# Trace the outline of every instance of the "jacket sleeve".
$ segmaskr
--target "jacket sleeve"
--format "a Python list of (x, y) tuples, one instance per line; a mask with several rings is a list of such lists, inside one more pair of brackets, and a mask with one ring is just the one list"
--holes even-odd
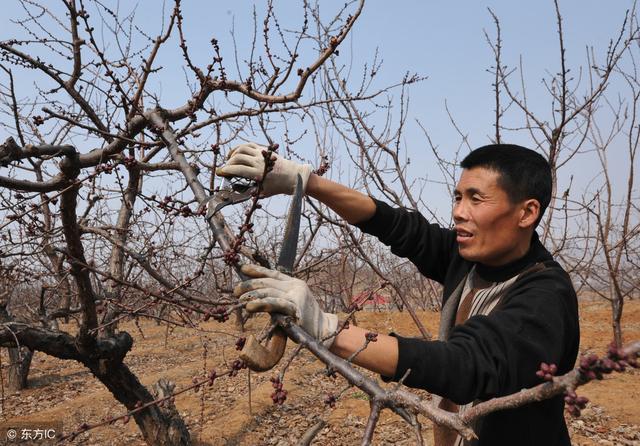
[(457, 250), (454, 231), (442, 228), (436, 224), (430, 224), (421, 213), (400, 208), (393, 208), (381, 201), (374, 199), (376, 206), (376, 212), (372, 218), (366, 221), (354, 225), (364, 232), (376, 237), (384, 244), (391, 248), (392, 253), (400, 257), (407, 258), (416, 265), (419, 271), (425, 276), (443, 284), (452, 256)]
[(399, 363), (393, 380), (398, 380), (411, 368), (410, 373), (403, 383), (410, 387), (421, 388), (450, 399), (458, 404), (466, 404), (477, 399), (484, 400), (499, 396), (504, 396), (541, 383), (535, 374), (542, 362), (557, 364), (560, 373), (565, 373), (572, 369), (577, 355), (579, 338), (577, 303), (574, 290), (568, 280), (548, 272), (541, 272), (542, 277), (522, 279), (523, 284), (510, 291), (496, 309), (489, 316), (475, 316), (452, 330), (450, 338), (446, 341), (427, 341), (396, 336), (399, 344)]

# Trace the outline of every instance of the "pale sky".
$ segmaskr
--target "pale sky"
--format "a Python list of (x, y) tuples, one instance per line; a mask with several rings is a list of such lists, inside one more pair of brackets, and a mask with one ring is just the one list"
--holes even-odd
[[(377, 82), (379, 86), (398, 82), (407, 71), (429, 78), (410, 88), (410, 107), (405, 139), (408, 156), (412, 158), (411, 176), (422, 176), (431, 169), (424, 136), (417, 124), (416, 119), (429, 129), (434, 142), (445, 154), (453, 152), (461, 143), (461, 138), (451, 124), (445, 110), (445, 99), (453, 116), (473, 147), (489, 143), (493, 134), (494, 104), (491, 75), (486, 70), (495, 62), (483, 32), (495, 36), (495, 27), (487, 8), (491, 8), (500, 19), (503, 39), (503, 63), (512, 68), (518, 66), (521, 57), (531, 107), (544, 119), (551, 119), (550, 102), (542, 83), (542, 78), (560, 70), (555, 11), (553, 1), (412, 1), (394, 2), (370, 0), (341, 51), (340, 61), (346, 63), (352, 58), (354, 79), (359, 80), (361, 66), (372, 60), (377, 48), (384, 63)], [(206, 65), (211, 57), (209, 40), (214, 36), (219, 40), (225, 60), (232, 61), (233, 51), (230, 30), (234, 26), (239, 59), (246, 58), (253, 31), (252, 8), (256, 7), (259, 34), (266, 2), (238, 1), (183, 1), (190, 48), (196, 62)], [(632, 1), (561, 0), (567, 62), (576, 78), (586, 63), (586, 51), (591, 47), (601, 63), (610, 39), (616, 37), (626, 11), (634, 5)], [(182, 58), (176, 55), (175, 51), (164, 53), (158, 61), (164, 68), (150, 84), (158, 93), (165, 108), (183, 104), (188, 94), (185, 84)], [(129, 13), (135, 9), (140, 26), (153, 37), (159, 32), (163, 1), (142, 0), (138, 2), (119, 2), (120, 11)], [(16, 0), (3, 0), (3, 17), (0, 22), (0, 39), (4, 40), (24, 35), (9, 20), (23, 14)], [(277, 1), (275, 8), (284, 29), (300, 29), (302, 10), (297, 1)], [(18, 77), (18, 89), (28, 94), (32, 87), (31, 71), (23, 71)], [(326, 1), (321, 3), (323, 16), (332, 17), (345, 2)], [(531, 146), (531, 141), (526, 132), (506, 135), (507, 141)], [(513, 122), (522, 122), (522, 114), (513, 108)], [(449, 201), (446, 197), (438, 207), (446, 215)], [(0, 140), (6, 138), (6, 129), (0, 126)], [(57, 2), (50, 1), (52, 10), (60, 10)], [(172, 6), (172, 2), (166, 2), (165, 18)], [(613, 80), (612, 93), (618, 88), (618, 81)], [(349, 164), (347, 159), (340, 159), (337, 165)], [(237, 74), (230, 62), (232, 77)], [(106, 1), (115, 8), (119, 3)]]

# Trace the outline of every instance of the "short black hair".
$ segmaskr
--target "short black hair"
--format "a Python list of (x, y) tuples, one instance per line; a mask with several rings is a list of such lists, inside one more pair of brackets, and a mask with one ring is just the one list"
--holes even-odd
[(517, 203), (527, 199), (536, 199), (540, 204), (540, 214), (535, 225), (539, 223), (551, 200), (552, 186), (551, 168), (547, 160), (540, 154), (533, 150), (518, 145), (508, 144), (492, 144), (475, 149), (464, 158), (460, 164), (461, 168), (468, 169), (476, 167), (482, 167), (497, 172), (499, 176), (499, 185), (506, 193), (512, 203)]

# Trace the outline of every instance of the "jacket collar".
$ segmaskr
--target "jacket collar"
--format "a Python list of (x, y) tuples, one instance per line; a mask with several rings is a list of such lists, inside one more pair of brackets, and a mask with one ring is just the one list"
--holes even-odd
[(531, 241), (530, 247), (527, 253), (522, 257), (504, 265), (493, 267), (481, 264), (476, 264), (476, 273), (483, 279), (490, 282), (502, 282), (514, 276), (532, 264), (545, 261), (552, 260), (552, 256), (541, 243), (536, 232), (534, 230)]

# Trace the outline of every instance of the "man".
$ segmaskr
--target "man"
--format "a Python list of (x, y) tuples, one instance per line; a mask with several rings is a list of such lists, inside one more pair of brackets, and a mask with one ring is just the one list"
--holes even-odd
[[(377, 237), (397, 255), (411, 260), (423, 275), (443, 284), (443, 304), (439, 342), (382, 335), (355, 358), (355, 363), (392, 380), (399, 380), (411, 369), (403, 384), (442, 396), (440, 407), (452, 411), (462, 411), (475, 402), (511, 394), (542, 382), (535, 374), (542, 362), (557, 364), (558, 373), (565, 373), (574, 367), (579, 343), (579, 329), (576, 296), (568, 275), (541, 244), (535, 230), (551, 198), (551, 172), (547, 161), (534, 151), (516, 145), (489, 145), (472, 151), (461, 163), (463, 170), (454, 193), (453, 216), (455, 229), (447, 229), (428, 223), (420, 213), (391, 207), (370, 197), (311, 173), (310, 166), (297, 164), (279, 157), (264, 183), (265, 194), (292, 193), (298, 173), (302, 176), (307, 195), (322, 201), (348, 222)], [(281, 312), (296, 317), (303, 328), (326, 344), (337, 356), (346, 357), (362, 346), (366, 329), (352, 326), (332, 337), (337, 325), (337, 316), (322, 312), (306, 284), (302, 281), (268, 269), (247, 265), (243, 270), (253, 278), (239, 285), (235, 291), (247, 305), (247, 311)], [(470, 444), (487, 445), (569, 445), (570, 441), (563, 414), (564, 400), (560, 397), (487, 415), (474, 426), (479, 440)], [(221, 173), (259, 180), (264, 170), (263, 146), (246, 144), (236, 148)], [(455, 432), (435, 426), (436, 445), (465, 445)]]

